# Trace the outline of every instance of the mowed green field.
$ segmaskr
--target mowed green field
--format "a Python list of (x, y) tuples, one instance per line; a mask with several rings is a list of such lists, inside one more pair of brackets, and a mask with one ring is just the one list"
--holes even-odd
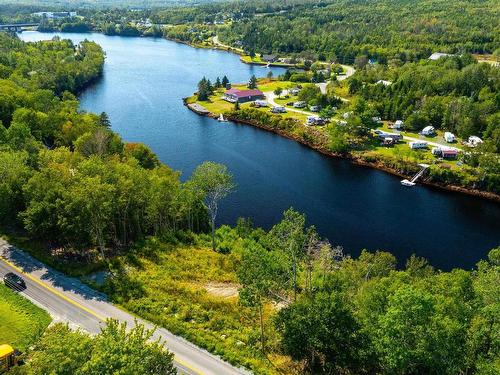
[(24, 351), (37, 340), (51, 322), (51, 318), (47, 312), (35, 305), (25, 298), (6, 287), (0, 283), (0, 344), (8, 344), (19, 350)]

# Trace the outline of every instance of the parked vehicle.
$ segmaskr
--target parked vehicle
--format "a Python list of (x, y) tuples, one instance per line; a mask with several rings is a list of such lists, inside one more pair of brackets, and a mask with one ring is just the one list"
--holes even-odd
[(281, 106), (273, 106), (270, 111), (273, 113), (285, 113), (287, 112), (285, 107)]
[(427, 142), (417, 141), (413, 141), (415, 142), (409, 142), (409, 147), (412, 149), (421, 149), (429, 147)]
[(433, 126), (427, 126), (422, 129), (421, 134), (427, 136), (431, 136), (435, 134), (435, 130)]
[(484, 142), (483, 141), (481, 138), (480, 138), (476, 136), (470, 136), (468, 139), (468, 145), (471, 147), (475, 147)]
[(268, 102), (265, 100), (256, 100), (254, 103), (255, 107), (266, 107), (268, 106)]
[(444, 134), (444, 138), (446, 142), (451, 143), (455, 142), (456, 138), (455, 140), (455, 135), (453, 133), (449, 132), (445, 132)]
[(287, 102), (286, 105), (289, 106), (294, 106), (295, 102), (291, 101), (289, 102)]
[(16, 355), (15, 351), (10, 345), (6, 344), (2, 344), (1, 346), (0, 344), (0, 373), (6, 372), (7, 371), (11, 368), (16, 365)]
[(298, 108), (302, 108), (306, 107), (306, 102), (302, 101), (298, 101), (293, 104), (293, 107)]
[(19, 291), (26, 289), (26, 285), (24, 279), (21, 277), (11, 272), (8, 272), (3, 278), (4, 284), (12, 289)]
[(310, 106), (309, 109), (310, 111), (315, 112), (319, 112), (320, 108), (319, 106)]

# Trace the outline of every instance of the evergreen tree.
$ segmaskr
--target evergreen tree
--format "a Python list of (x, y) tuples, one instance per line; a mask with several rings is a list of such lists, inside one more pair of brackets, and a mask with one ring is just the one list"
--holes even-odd
[(197, 96), (198, 100), (202, 101), (206, 101), (209, 97), (211, 92), (210, 91), (210, 85), (211, 87), (210, 81), (209, 81), (204, 77), (203, 77), (198, 84), (198, 91)]
[(229, 80), (225, 74), (224, 77), (222, 79), (222, 86), (226, 87), (229, 83)]
[(248, 86), (249, 89), (256, 89), (257, 87), (257, 79), (255, 75), (252, 75), (252, 76), (249, 81), (247, 86)]
[(102, 112), (99, 117), (99, 121), (102, 127), (110, 128), (111, 127), (111, 123), (109, 119), (109, 117), (106, 112)]
[(217, 77), (215, 83), (215, 88), (220, 88), (221, 86), (222, 85), (219, 77)]

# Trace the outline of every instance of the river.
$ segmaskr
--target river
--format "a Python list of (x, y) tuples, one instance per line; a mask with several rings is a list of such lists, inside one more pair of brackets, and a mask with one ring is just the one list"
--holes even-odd
[[(470, 268), (492, 248), (500, 244), (500, 205), (478, 198), (417, 185), (411, 189), (401, 186), (398, 178), (377, 170), (356, 166), (347, 161), (330, 158), (288, 139), (250, 126), (224, 123), (196, 115), (184, 107), (181, 99), (192, 94), (203, 75), (213, 80), (226, 74), (232, 82), (247, 81), (251, 75), (266, 76), (268, 69), (241, 63), (236, 55), (227, 52), (195, 48), (162, 39), (109, 36), (98, 34), (62, 34), (76, 42), (86, 39), (94, 40), (103, 47), (107, 55), (103, 78), (80, 95), (81, 107), (88, 111), (108, 113), (114, 130), (126, 141), (147, 143), (164, 163), (181, 172), (184, 179), (189, 177), (196, 166), (207, 159), (228, 165), (238, 185), (237, 191), (224, 201), (217, 223), (234, 224), (238, 217), (250, 217), (256, 225), (268, 228), (279, 220), (283, 211), (292, 206), (307, 215), (308, 222), (315, 225), (320, 233), (334, 244), (344, 246), (345, 252), (357, 256), (362, 249), (389, 251), (396, 255), (401, 264), (413, 253), (426, 258), (436, 267), (446, 270), (456, 267)], [(55, 34), (24, 31), (20, 36), (25, 42), (52, 38)], [(273, 68), (273, 73), (278, 74), (283, 70)]]

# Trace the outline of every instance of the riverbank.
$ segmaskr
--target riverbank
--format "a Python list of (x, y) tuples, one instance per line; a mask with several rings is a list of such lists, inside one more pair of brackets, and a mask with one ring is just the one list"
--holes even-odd
[[(238, 124), (249, 125), (259, 128), (297, 142), (312, 149), (330, 157), (345, 159), (356, 165), (381, 170), (387, 173), (403, 178), (411, 178), (419, 169), (418, 164), (407, 163), (403, 168), (394, 168), (380, 160), (372, 160), (372, 158), (362, 153), (339, 153), (333, 152), (320, 143), (316, 143), (306, 137), (301, 137), (286, 130), (278, 128), (272, 128), (264, 124), (254, 120), (248, 120), (239, 118), (230, 112), (225, 115), (227, 120)], [(442, 183), (423, 178), (418, 183), (437, 189), (465, 194), (481, 198), (500, 203), (500, 195), (495, 193), (480, 190), (452, 184)], [(220, 116), (215, 113), (211, 112), (202, 106), (196, 103), (189, 103), (189, 98), (183, 98), (184, 105), (197, 114), (215, 119)], [(315, 129), (311, 127), (306, 127), (309, 129)]]

